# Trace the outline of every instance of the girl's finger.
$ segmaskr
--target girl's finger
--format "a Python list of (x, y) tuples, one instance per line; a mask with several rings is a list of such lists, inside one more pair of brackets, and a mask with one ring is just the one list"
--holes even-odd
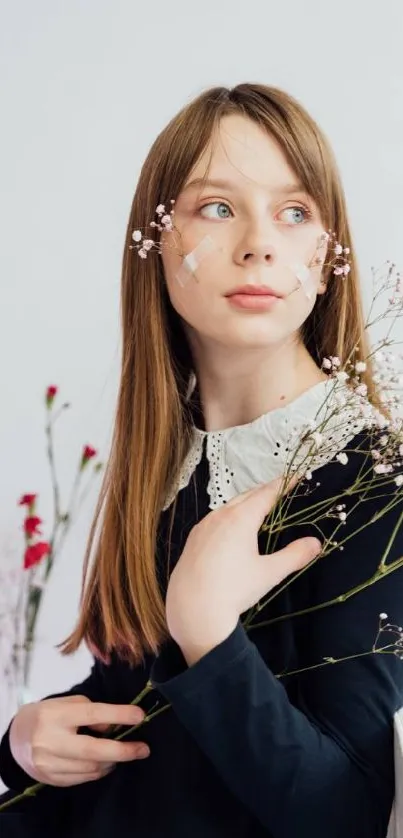
[(275, 479), (269, 483), (261, 484), (237, 495), (225, 504), (225, 508), (230, 508), (244, 502), (246, 500), (252, 496), (256, 496), (256, 494), (263, 492), (267, 495), (276, 495), (280, 489), (283, 481), (282, 477)]

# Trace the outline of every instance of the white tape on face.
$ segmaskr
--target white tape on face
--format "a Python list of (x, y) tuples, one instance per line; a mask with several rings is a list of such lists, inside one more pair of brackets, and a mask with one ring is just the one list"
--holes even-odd
[(181, 286), (185, 287), (191, 277), (195, 275), (195, 272), (199, 266), (201, 261), (217, 247), (210, 236), (205, 236), (197, 246), (188, 254), (184, 257), (183, 262), (176, 274), (176, 278)]
[(307, 265), (300, 263), (295, 263), (289, 266), (291, 270), (292, 270), (299, 282), (307, 298), (307, 299), (311, 299), (313, 295), (315, 289), (315, 285), (311, 275), (311, 272)]

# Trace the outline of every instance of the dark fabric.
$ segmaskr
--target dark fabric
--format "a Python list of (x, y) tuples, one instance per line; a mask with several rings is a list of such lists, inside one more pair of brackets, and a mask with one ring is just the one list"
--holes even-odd
[[(240, 623), (225, 641), (189, 669), (176, 643), (167, 643), (157, 660), (147, 659), (143, 668), (132, 669), (115, 659), (109, 667), (96, 663), (87, 682), (72, 689), (95, 700), (118, 703), (131, 702), (151, 676), (156, 690), (143, 703), (145, 709), (168, 702), (173, 706), (141, 730), (135, 738), (147, 740), (151, 749), (150, 759), (119, 765), (114, 772), (100, 781), (62, 790), (49, 788), (20, 808), (0, 816), (0, 838), (35, 836), (39, 817), (45, 818), (44, 834), (65, 838), (102, 838), (115, 833), (124, 838), (297, 838), (385, 838), (394, 792), (393, 749), (393, 714), (403, 703), (403, 663), (396, 655), (373, 654), (289, 677), (285, 673), (321, 662), (325, 656), (337, 658), (368, 652), (374, 643), (380, 611), (388, 613), (391, 622), (403, 626), (403, 578), (401, 569), (345, 601), (317, 611), (277, 622), (246, 634)], [(372, 576), (402, 510), (402, 502), (370, 526), (368, 521), (393, 497), (393, 489), (380, 488), (359, 505), (340, 532), (340, 539), (360, 528), (360, 532), (289, 585), (260, 613), (259, 620), (290, 614), (337, 597)], [(331, 463), (314, 473), (310, 495), (291, 499), (288, 516), (326, 498), (337, 497), (358, 471), (369, 440), (360, 434), (347, 448), (349, 464)], [(181, 490), (173, 536), (172, 569), (194, 524), (208, 512), (208, 465), (204, 457), (187, 489)], [(3, 780), (19, 791), (29, 782), (12, 760), (6, 734), (0, 749), (0, 770)], [(161, 517), (158, 553), (162, 580), (167, 578), (166, 553), (168, 514)], [(312, 524), (283, 531), (276, 548), (306, 534), (318, 534)], [(403, 531), (401, 527), (388, 557), (389, 562), (403, 555)], [(321, 525), (324, 535), (332, 533), (336, 520), (329, 518)], [(261, 552), (265, 551), (266, 535), (260, 536)], [(60, 818), (63, 832), (52, 825)]]

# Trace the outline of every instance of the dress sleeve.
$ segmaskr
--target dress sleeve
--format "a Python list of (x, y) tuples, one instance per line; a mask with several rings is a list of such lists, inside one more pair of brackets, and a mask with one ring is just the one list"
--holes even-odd
[[(189, 669), (176, 643), (166, 644), (152, 670), (152, 683), (173, 706), (173, 710), (209, 758), (230, 790), (275, 838), (295, 838), (298, 834), (315, 838), (385, 838), (394, 794), (393, 715), (403, 703), (403, 662), (397, 654), (371, 653), (377, 632), (380, 612), (386, 612), (392, 624), (403, 625), (403, 570), (399, 569), (344, 602), (294, 618), (299, 669), (322, 662), (324, 657), (359, 657), (281, 679), (273, 673), (240, 622), (231, 635)], [(306, 571), (311, 574), (312, 605), (328, 601), (372, 577), (402, 511), (402, 502), (371, 526), (364, 526), (383, 502), (378, 497), (363, 504), (351, 524), (354, 534), (342, 551), (335, 550)], [(403, 555), (403, 529), (399, 528), (388, 558), (388, 564)], [(377, 648), (391, 642), (392, 634), (383, 633)], [(285, 685), (293, 679), (292, 703)], [(268, 645), (271, 631), (266, 628)]]

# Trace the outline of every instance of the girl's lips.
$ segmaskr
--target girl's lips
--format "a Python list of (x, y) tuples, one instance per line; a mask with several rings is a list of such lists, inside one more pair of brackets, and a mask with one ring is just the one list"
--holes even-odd
[(273, 307), (273, 306), (280, 298), (271, 294), (265, 294), (253, 295), (242, 293), (234, 294), (227, 297), (228, 301), (237, 308), (253, 310), (267, 310)]

